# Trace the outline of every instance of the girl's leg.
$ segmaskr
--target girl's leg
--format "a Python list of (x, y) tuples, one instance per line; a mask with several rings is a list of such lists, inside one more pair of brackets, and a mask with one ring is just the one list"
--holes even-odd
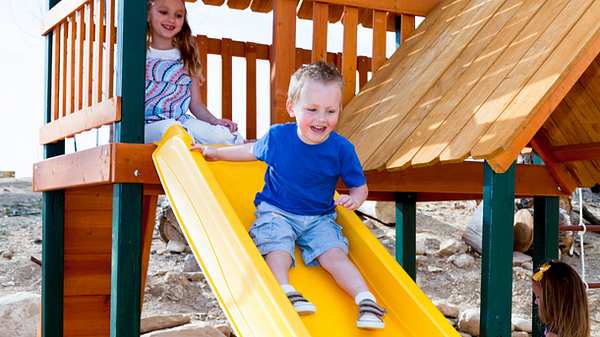
[(342, 249), (338, 248), (332, 248), (327, 251), (318, 257), (320, 265), (333, 276), (338, 285), (353, 297), (360, 293), (368, 290), (365, 282), (358, 270), (350, 260)]
[(181, 125), (179, 122), (173, 119), (167, 119), (163, 120), (145, 124), (144, 130), (145, 136), (145, 140), (144, 140), (146, 144), (158, 142), (163, 136), (167, 129), (171, 126), (175, 124)]
[(266, 262), (280, 284), (285, 285), (289, 284), (288, 274), (291, 266), (292, 261), (291, 257), (288, 252), (282, 251), (274, 251), (267, 254), (265, 258)]

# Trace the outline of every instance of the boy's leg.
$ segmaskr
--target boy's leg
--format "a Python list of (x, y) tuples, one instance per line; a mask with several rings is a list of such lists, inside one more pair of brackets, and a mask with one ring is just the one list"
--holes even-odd
[(278, 282), (283, 285), (289, 284), (288, 274), (292, 263), (292, 259), (288, 252), (284, 251), (274, 251), (267, 254), (265, 258), (267, 264), (275, 276)]

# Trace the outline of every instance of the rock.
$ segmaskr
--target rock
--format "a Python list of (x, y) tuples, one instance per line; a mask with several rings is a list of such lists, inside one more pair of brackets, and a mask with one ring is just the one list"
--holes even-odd
[(426, 266), (428, 261), (428, 258), (425, 256), (421, 255), (417, 255), (415, 259), (416, 259), (416, 263), (417, 267), (421, 267), (421, 268)]
[(437, 308), (445, 317), (450, 318), (457, 318), (459, 314), (459, 310), (460, 311), (458, 307), (443, 300), (433, 301), (434, 304)]
[(439, 250), (435, 253), (438, 255), (444, 257), (452, 255), (459, 253), (464, 253), (467, 251), (467, 247), (464, 243), (454, 239), (448, 239), (441, 242)]
[(440, 241), (435, 237), (430, 234), (426, 233), (416, 233), (416, 255), (432, 255), (435, 251), (439, 249)]
[(201, 270), (193, 254), (187, 254), (184, 260), (183, 272), (198, 272)]
[(192, 320), (189, 316), (180, 314), (178, 315), (168, 315), (154, 316), (141, 319), (140, 329), (140, 333), (144, 333), (171, 328), (183, 325), (188, 323)]
[(142, 337), (228, 337), (219, 330), (213, 327), (205, 325), (207, 323), (196, 323), (166, 330), (157, 331), (142, 335)]
[(185, 275), (189, 281), (194, 282), (200, 282), (204, 280), (204, 276), (202, 272), (186, 272)]
[(433, 266), (428, 266), (427, 269), (430, 272), (434, 273), (439, 272), (443, 272), (444, 270), (444, 269), (439, 267)]
[(185, 243), (186, 241), (185, 237), (176, 219), (173, 210), (166, 199), (164, 203), (160, 209), (160, 213), (158, 229), (161, 240), (165, 242), (169, 242), (173, 240)]
[(223, 325), (219, 325), (215, 326), (215, 329), (219, 330), (221, 333), (227, 337), (232, 337), (233, 335), (234, 337), (233, 332), (230, 326), (226, 324), (221, 324)]
[(533, 263), (531, 262), (526, 262), (522, 264), (521, 265), (522, 268), (527, 270), (529, 271), (533, 271)]
[(375, 212), (375, 217), (385, 223), (396, 223), (396, 216), (395, 203), (393, 202), (377, 201), (374, 206)]
[(21, 336), (23, 337), (36, 336), (40, 300), (40, 296), (36, 294), (23, 292), (18, 293), (6, 296), (0, 298), (0, 326), (2, 330), (2, 335), (5, 336), (17, 337)]
[(471, 255), (464, 253), (460, 254), (459, 254), (451, 256), (448, 260), (448, 261), (452, 263), (456, 266), (464, 269), (469, 267), (473, 265), (475, 261), (475, 260)]
[(459, 335), (462, 337), (472, 337), (472, 336), (468, 334), (463, 332), (459, 332)]
[(473, 336), (479, 336), (480, 322), (480, 312), (478, 308), (470, 308), (472, 309), (467, 309), (460, 312), (459, 318), (458, 327), (461, 331), (465, 332)]
[(531, 319), (527, 319), (523, 317), (515, 316), (513, 316), (511, 321), (515, 328), (515, 330), (523, 332), (531, 333), (532, 331), (532, 323)]
[(185, 251), (186, 247), (186, 246), (183, 242), (175, 240), (172, 240), (168, 242), (167, 246), (167, 250), (173, 253), (181, 253)]
[(511, 333), (511, 337), (529, 337), (529, 333), (521, 331), (514, 331)]
[(515, 213), (514, 218), (514, 243), (513, 247), (514, 251), (523, 252), (527, 251), (531, 247), (533, 240), (533, 217), (531, 213), (528, 209), (520, 209)]
[(521, 266), (525, 263), (530, 262), (532, 261), (532, 257), (526, 254), (516, 251), (514, 252), (513, 253), (513, 266)]
[(7, 250), (2, 253), (2, 257), (9, 260), (13, 258), (14, 254), (13, 250), (11, 249), (9, 249)]

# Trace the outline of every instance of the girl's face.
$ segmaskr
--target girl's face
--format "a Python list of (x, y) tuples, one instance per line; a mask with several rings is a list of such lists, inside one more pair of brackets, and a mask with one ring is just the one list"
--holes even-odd
[(162, 42), (167, 41), (171, 42), (176, 35), (180, 32), (184, 23), (185, 13), (185, 7), (182, 0), (157, 0), (151, 7), (147, 17), (150, 24), (152, 37), (152, 42)]

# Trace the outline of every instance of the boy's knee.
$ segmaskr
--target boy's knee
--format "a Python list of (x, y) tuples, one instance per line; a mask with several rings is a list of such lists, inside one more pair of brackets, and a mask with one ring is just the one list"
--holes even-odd
[(328, 250), (322, 254), (318, 257), (319, 262), (326, 270), (330, 266), (340, 262), (347, 260), (347, 256), (345, 252), (341, 248), (332, 248)]

